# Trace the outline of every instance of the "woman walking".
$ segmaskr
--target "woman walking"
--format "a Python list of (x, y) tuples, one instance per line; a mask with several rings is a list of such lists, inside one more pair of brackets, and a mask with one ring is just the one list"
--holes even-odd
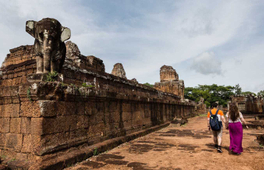
[[(242, 143), (243, 136), (243, 132), (242, 121), (245, 125), (246, 123), (241, 112), (239, 112), (238, 108), (236, 104), (237, 103), (231, 103), (229, 108), (229, 112), (227, 112), (226, 116), (228, 120), (228, 126), (225, 127), (228, 127), (230, 136), (230, 146), (229, 148), (232, 153), (239, 155), (243, 152)], [(248, 126), (245, 127), (248, 128)]]

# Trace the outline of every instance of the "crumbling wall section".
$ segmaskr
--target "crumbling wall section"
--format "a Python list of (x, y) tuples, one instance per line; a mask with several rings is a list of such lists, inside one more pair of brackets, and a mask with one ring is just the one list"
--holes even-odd
[(259, 114), (264, 112), (264, 108), (262, 107), (264, 107), (263, 98), (261, 97), (251, 96), (247, 96), (245, 104), (246, 104), (246, 112), (248, 113), (252, 113)]
[(26, 84), (27, 82), (27, 75), (31, 74), (36, 72), (36, 62), (34, 52), (34, 47), (30, 45), (25, 45), (27, 46), (22, 46), (12, 49), (10, 49), (10, 54), (8, 54), (4, 61), (0, 70), (2, 73), (2, 77), (0, 83), (1, 86), (16, 86), (22, 84)]
[(245, 113), (249, 110), (247, 110), (246, 99), (247, 101), (246, 96), (242, 95), (236, 95), (238, 96), (233, 96), (231, 97), (231, 101), (237, 103), (239, 111), (243, 112), (241, 113)]
[(77, 45), (74, 43), (70, 41), (69, 41), (67, 42), (66, 43), (66, 54), (65, 65), (71, 65), (79, 68), (80, 69), (92, 70), (100, 72), (105, 72), (105, 68), (104, 64), (102, 60), (94, 56), (90, 55), (91, 56), (86, 56), (82, 55)]

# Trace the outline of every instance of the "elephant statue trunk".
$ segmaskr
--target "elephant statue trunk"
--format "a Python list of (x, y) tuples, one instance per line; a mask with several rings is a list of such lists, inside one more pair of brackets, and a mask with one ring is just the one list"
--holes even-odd
[(68, 40), (70, 38), (71, 34), (70, 29), (62, 26), (61, 25), (56, 19), (49, 18), (45, 18), (37, 22), (31, 20), (26, 22), (26, 30), (29, 34), (35, 38), (34, 48), (34, 52), (36, 56), (37, 69), (37, 73), (59, 72), (60, 73), (64, 62), (66, 53), (66, 49), (64, 41)]

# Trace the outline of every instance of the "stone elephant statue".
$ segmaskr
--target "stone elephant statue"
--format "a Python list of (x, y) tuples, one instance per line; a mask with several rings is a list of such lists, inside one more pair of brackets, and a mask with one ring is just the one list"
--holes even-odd
[(71, 32), (69, 28), (61, 26), (60, 22), (55, 19), (51, 18), (45, 18), (37, 22), (32, 20), (27, 21), (26, 24), (26, 30), (29, 34), (35, 38), (34, 46), (34, 50), (36, 57), (37, 69), (37, 73), (59, 72), (60, 74), (65, 59), (66, 49), (64, 41), (68, 40), (71, 36)]

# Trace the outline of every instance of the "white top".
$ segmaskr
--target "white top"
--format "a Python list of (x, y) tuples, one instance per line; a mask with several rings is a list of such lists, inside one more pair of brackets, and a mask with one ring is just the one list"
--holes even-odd
[(241, 112), (239, 112), (239, 117), (234, 121), (231, 120), (231, 118), (229, 118), (229, 112), (227, 112), (226, 117), (228, 118), (229, 122), (230, 123), (234, 123), (241, 122), (242, 123), (241, 119), (243, 119), (243, 116)]

